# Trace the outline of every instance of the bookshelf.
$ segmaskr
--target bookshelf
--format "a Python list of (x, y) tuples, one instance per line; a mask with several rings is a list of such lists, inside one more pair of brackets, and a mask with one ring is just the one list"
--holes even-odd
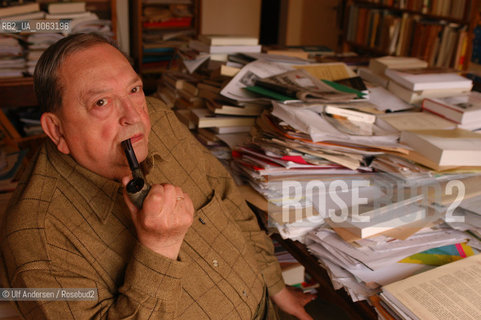
[(389, 0), (346, 0), (345, 14), (346, 18), (343, 29), (343, 51), (352, 51), (376, 55), (414, 56), (427, 61), (431, 66), (448, 67), (460, 70), (467, 70), (473, 46), (474, 30), (478, 22), (479, 0), (438, 0), (434, 1), (412, 0), (399, 1)]
[(131, 47), (131, 54), (137, 71), (142, 74), (150, 74), (162, 72), (172, 67), (176, 60), (176, 48), (183, 44), (182, 37), (194, 36), (198, 34), (200, 15), (200, 0), (134, 0), (131, 9), (132, 14)]
[[(33, 87), (33, 79), (30, 75), (22, 77), (0, 78), (0, 123), (4, 129), (9, 128), (7, 137), (9, 137), (9, 143), (13, 143), (15, 147), (32, 149), (38, 144), (38, 140), (44, 138), (44, 135), (37, 135), (26, 137), (22, 137), (9, 122), (3, 110), (14, 108), (37, 106), (37, 102)], [(116, 14), (116, 0), (86, 0), (86, 10), (91, 11), (96, 13), (100, 19), (107, 19), (112, 21), (112, 29), (115, 37), (115, 32), (117, 23)], [(52, 0), (37, 0), (42, 11), (47, 11), (48, 3), (60, 2)]]

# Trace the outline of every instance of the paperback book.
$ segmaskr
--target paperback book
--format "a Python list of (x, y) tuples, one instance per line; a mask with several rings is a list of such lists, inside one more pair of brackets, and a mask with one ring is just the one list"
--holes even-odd
[(414, 69), (405, 69), (401, 70), (393, 69), (386, 69), (385, 74), (387, 77), (404, 87), (413, 91), (436, 89), (465, 88), (463, 89), (471, 90), (472, 86), (472, 80), (468, 79), (449, 69), (443, 68), (418, 68)]
[(481, 93), (474, 91), (472, 91), (467, 94), (441, 98), (429, 98), (424, 100), (422, 105), (423, 109), (427, 110), (440, 116), (456, 122), (460, 124), (463, 124), (481, 121)]

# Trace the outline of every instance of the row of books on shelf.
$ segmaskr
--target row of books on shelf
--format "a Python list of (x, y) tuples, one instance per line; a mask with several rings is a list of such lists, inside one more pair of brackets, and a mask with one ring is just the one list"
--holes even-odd
[(472, 52), (471, 61), (478, 64), (481, 64), (481, 25), (477, 25), (474, 29), (473, 32), (474, 38), (472, 44)]
[(401, 14), (387, 10), (382, 10), (359, 6), (351, 6), (349, 10), (349, 20), (346, 39), (351, 43), (376, 49), (387, 54), (402, 56), (414, 56), (427, 61), (429, 65), (451, 67), (462, 70), (467, 54), (468, 38), (466, 30), (467, 26), (455, 23), (449, 23), (445, 21), (426, 19), (416, 14), (406, 13)]
[(470, 7), (470, 1), (466, 0), (432, 0), (428, 1), (424, 0), (366, 0), (359, 2), (364, 2), (378, 4), (399, 9), (408, 10), (440, 17), (448, 17), (463, 20), (461, 19), (466, 19), (466, 16)]
[(148, 3), (143, 7), (142, 12), (143, 28), (181, 28), (192, 27), (193, 15), (192, 6), (188, 3), (183, 3), (179, 4), (175, 3), (165, 4), (154, 4)]
[(146, 72), (147, 69), (153, 71), (164, 70), (177, 67), (178, 63), (178, 52), (179, 48), (186, 45), (194, 36), (196, 32), (194, 25), (194, 6), (192, 1), (172, 2), (158, 1), (148, 2), (143, 1), (142, 12), (142, 72)]

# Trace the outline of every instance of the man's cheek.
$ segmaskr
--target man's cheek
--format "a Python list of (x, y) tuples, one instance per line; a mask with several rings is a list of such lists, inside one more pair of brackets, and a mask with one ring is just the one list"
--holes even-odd
[(92, 136), (93, 140), (96, 140), (97, 148), (102, 148), (106, 149), (109, 144), (115, 148), (119, 147), (120, 149), (120, 141), (117, 141), (120, 139), (119, 134), (114, 128), (116, 126), (113, 124), (110, 126), (104, 126), (101, 130), (97, 131), (98, 137), (96, 137)]

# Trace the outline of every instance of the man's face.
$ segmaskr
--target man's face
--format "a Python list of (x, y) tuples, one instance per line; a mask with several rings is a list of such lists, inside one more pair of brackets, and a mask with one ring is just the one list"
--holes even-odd
[(58, 116), (61, 124), (60, 129), (66, 148), (59, 146), (59, 150), (65, 153), (69, 153), (79, 164), (100, 175), (109, 178), (119, 180), (130, 173), (124, 153), (121, 147), (121, 141), (130, 138), (135, 152), (139, 162), (145, 160), (148, 152), (148, 139), (151, 126), (141, 80), (132, 68), (124, 56), (115, 48), (106, 44), (100, 44), (72, 54), (66, 58), (58, 72), (59, 80), (63, 88), (62, 103)]

